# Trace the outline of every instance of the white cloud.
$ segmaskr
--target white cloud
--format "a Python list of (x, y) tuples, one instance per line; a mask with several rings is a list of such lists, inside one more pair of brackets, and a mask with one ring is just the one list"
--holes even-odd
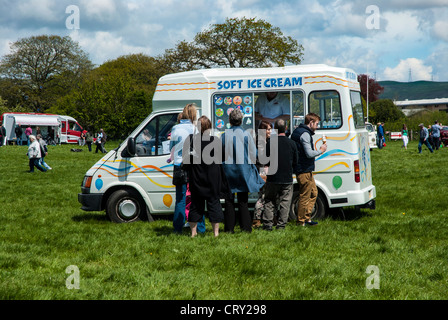
[(107, 21), (117, 15), (117, 9), (115, 3), (115, 1), (111, 0), (97, 0), (93, 1), (87, 0), (82, 0), (81, 3), (86, 14), (89, 18), (96, 19), (100, 21)]
[(444, 41), (447, 41), (448, 43), (448, 21), (444, 20), (446, 21), (437, 21), (434, 25), (432, 31), (433, 36)]
[(20, 1), (18, 8), (18, 12), (22, 17), (27, 18), (32, 18), (33, 20), (56, 21), (60, 18), (60, 14), (57, 14), (53, 9), (55, 4), (53, 0), (31, 0), (29, 1)]
[(415, 58), (409, 58), (404, 60), (400, 60), (399, 64), (393, 68), (387, 67), (384, 71), (384, 80), (390, 80), (403, 82), (407, 82), (409, 79), (409, 73), (411, 72), (411, 81), (425, 80), (432, 81), (432, 66), (425, 65), (423, 61)]

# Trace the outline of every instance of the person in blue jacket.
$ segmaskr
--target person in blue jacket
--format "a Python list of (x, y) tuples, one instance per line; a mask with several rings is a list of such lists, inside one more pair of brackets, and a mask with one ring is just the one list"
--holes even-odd
[(377, 126), (377, 136), (378, 142), (377, 140), (378, 146), (378, 148), (381, 149), (383, 148), (384, 138), (384, 128), (382, 123), (378, 123)]
[(255, 143), (252, 136), (241, 127), (243, 118), (243, 114), (237, 107), (229, 114), (229, 122), (231, 127), (225, 131), (221, 138), (223, 146), (223, 169), (229, 185), (231, 196), (225, 200), (224, 223), (224, 231), (233, 233), (236, 224), (235, 201), (235, 192), (237, 196), (240, 230), (248, 232), (252, 232), (252, 219), (248, 207), (248, 194), (251, 192), (258, 192), (264, 184), (263, 178), (261, 178), (255, 165), (257, 154)]

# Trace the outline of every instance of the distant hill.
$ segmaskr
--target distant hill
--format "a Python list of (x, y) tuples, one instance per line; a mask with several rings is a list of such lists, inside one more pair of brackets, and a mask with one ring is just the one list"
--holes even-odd
[(413, 82), (380, 81), (378, 83), (384, 88), (384, 92), (379, 97), (379, 99), (388, 99), (400, 101), (407, 100), (405, 99), (412, 100), (428, 99), (439, 98), (448, 98), (448, 82), (417, 81)]

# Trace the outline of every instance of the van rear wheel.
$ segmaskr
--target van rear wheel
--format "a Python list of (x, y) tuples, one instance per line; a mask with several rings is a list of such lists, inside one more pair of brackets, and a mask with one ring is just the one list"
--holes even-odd
[[(314, 208), (311, 214), (311, 220), (315, 220), (323, 219), (327, 216), (328, 212), (328, 207), (326, 203), (325, 196), (320, 192), (319, 191)], [(297, 221), (298, 208), (299, 202), (299, 191), (294, 191), (293, 196), (291, 203), (289, 218), (292, 221)]]
[(118, 223), (125, 223), (132, 222), (140, 220), (142, 216), (145, 212), (145, 205), (141, 199), (140, 195), (136, 192), (132, 190), (117, 190), (110, 196), (107, 202), (106, 211), (107, 215), (111, 221)]

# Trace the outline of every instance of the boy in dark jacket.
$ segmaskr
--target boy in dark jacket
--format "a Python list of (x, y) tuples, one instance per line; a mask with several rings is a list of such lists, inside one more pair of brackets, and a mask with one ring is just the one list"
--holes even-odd
[[(285, 136), (286, 128), (286, 122), (282, 119), (275, 121), (275, 127), (278, 133), (277, 139), (272, 136), (267, 145), (267, 153), (271, 160), (268, 170), (265, 193), (265, 210), (263, 216), (263, 228), (266, 230), (272, 230), (273, 224), (274, 213), (277, 207), (277, 199), (278, 197), (280, 207), (277, 225), (277, 229), (284, 229), (288, 220), (293, 191), (293, 168), (297, 167), (298, 157), (298, 152), (295, 143)], [(270, 154), (277, 151), (277, 157)], [(274, 167), (272, 161), (277, 161), (277, 165)], [(277, 140), (277, 146), (271, 144)]]

